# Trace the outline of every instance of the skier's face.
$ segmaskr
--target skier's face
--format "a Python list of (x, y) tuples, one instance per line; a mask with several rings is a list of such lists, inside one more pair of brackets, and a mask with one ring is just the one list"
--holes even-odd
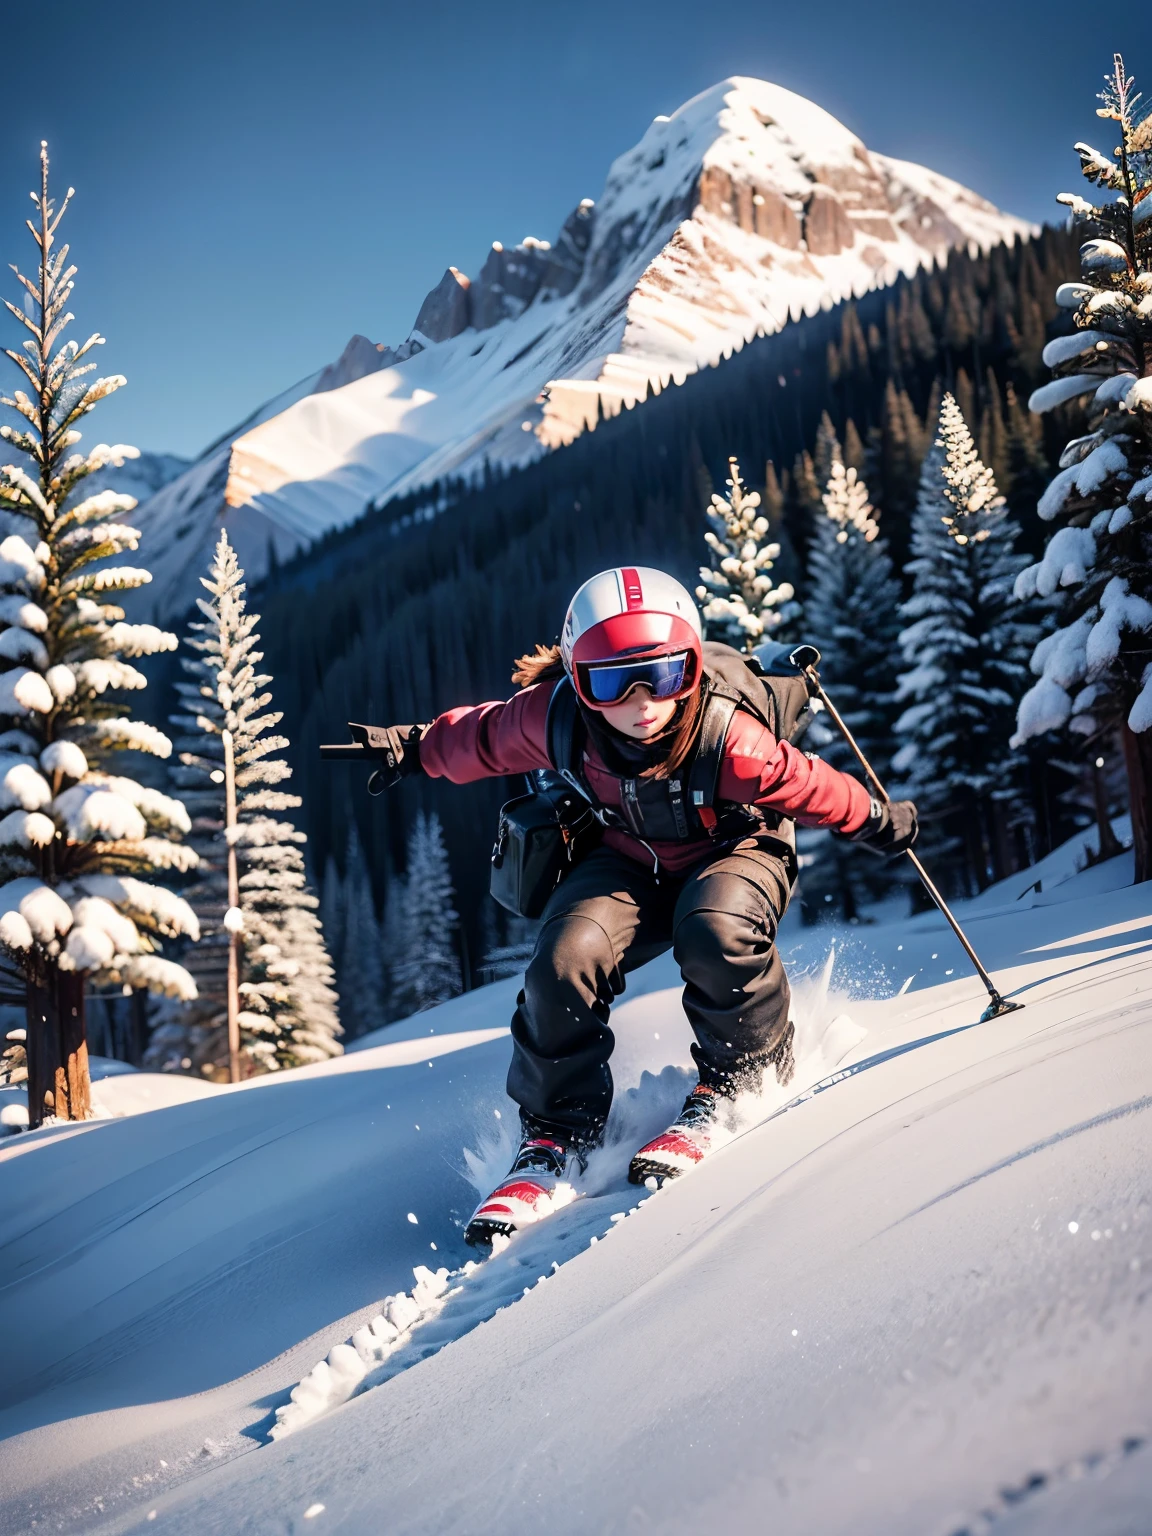
[(612, 729), (629, 738), (644, 741), (657, 737), (666, 729), (677, 709), (677, 699), (657, 700), (646, 686), (638, 685), (631, 690), (623, 701), (615, 705), (599, 707), (598, 711)]

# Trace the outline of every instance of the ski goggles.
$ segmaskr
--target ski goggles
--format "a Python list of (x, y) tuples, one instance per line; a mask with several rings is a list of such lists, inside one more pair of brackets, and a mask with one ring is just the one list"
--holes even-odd
[(622, 702), (635, 687), (646, 687), (655, 699), (665, 700), (679, 697), (692, 691), (696, 682), (695, 656), (690, 650), (674, 654), (622, 662), (578, 664), (576, 668), (580, 692), (586, 702), (595, 706), (610, 706)]

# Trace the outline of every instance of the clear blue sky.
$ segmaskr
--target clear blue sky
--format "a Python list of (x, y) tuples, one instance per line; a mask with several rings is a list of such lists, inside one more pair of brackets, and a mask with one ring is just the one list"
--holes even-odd
[(638, 139), (652, 119), (730, 73), (762, 76), (815, 99), (878, 150), (919, 161), (969, 184), (1005, 208), (1037, 220), (1055, 216), (1054, 193), (1080, 187), (1072, 141), (1087, 137), (1110, 149), (1108, 126), (1093, 119), (1094, 95), (1115, 46), (1152, 91), (1152, 20), (1146, 7), (1117, 7), (1110, 27), (1067, 0), (970, 0), (965, 6), (932, 6), (925, 0), (759, 0), (616, 0), (483, 4), (337, 0), (197, 0), (196, 5), (63, 0), (44, 77), (31, 50), (10, 66), (0, 161), (0, 257), (28, 263), (32, 244), (23, 227), (40, 138), (49, 139), (56, 189), (78, 188), (65, 228), (80, 268), (75, 303), (80, 324), (108, 336), (100, 366), (127, 374), (130, 385), (91, 420), (99, 436), (190, 455), (264, 399), (335, 356), (354, 330), (394, 345), (408, 333), (423, 295), (450, 262), (474, 274), (493, 239), (550, 238), (581, 196), (598, 197), (609, 162)]

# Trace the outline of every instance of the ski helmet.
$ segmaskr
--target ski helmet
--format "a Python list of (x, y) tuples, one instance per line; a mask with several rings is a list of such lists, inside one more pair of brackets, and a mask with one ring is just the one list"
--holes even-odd
[(582, 702), (596, 709), (622, 701), (634, 687), (644, 685), (658, 698), (680, 698), (695, 690), (702, 676), (702, 627), (696, 604), (686, 588), (668, 574), (651, 568), (614, 568), (596, 575), (581, 586), (569, 604), (561, 636), (561, 658)]

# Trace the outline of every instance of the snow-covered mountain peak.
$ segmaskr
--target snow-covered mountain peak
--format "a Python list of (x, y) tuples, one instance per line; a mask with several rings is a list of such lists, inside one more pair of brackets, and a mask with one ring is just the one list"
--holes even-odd
[[(699, 208), (793, 249), (806, 237), (802, 225), (806, 205), (816, 191), (831, 192), (853, 214), (873, 213), (886, 220), (891, 213), (879, 157), (871, 157), (861, 140), (823, 108), (780, 86), (750, 77), (730, 77), (690, 100), (669, 117), (657, 117), (637, 145), (613, 162), (597, 212), (597, 233), (589, 253), (584, 297), (612, 277), (613, 253), (619, 247), (621, 226), (634, 231), (636, 248), (646, 244), (646, 237), (663, 236)], [(897, 238), (894, 228), (877, 226), (875, 233), (889, 240)]]
[(579, 201), (553, 241), (530, 237), (511, 247), (496, 239), (474, 278), (451, 266), (423, 301), (410, 337), (395, 349), (356, 336), (338, 361), (262, 412), (149, 502), (141, 514), (155, 577), (145, 602), (168, 614), (189, 605), (199, 557), (206, 557), (225, 512), (242, 560), (254, 578), (262, 574), (271, 546), (282, 559), (390, 496), (492, 462), (515, 465), (569, 441), (596, 422), (802, 316), (884, 284), (965, 246), (986, 247), (1032, 233), (1031, 228), (945, 176), (876, 153), (820, 106), (767, 81), (732, 76), (652, 122), (638, 143), (611, 164), (600, 199)]
[(691, 99), (670, 116), (656, 118), (637, 145), (618, 158), (609, 171), (603, 202), (606, 206), (616, 196), (630, 197), (645, 177), (658, 177), (669, 187), (681, 175), (693, 179), (705, 168), (716, 166), (737, 175), (751, 168), (792, 180), (786, 191), (802, 196), (807, 178), (795, 172), (797, 167), (813, 172), (826, 165), (848, 166), (867, 153), (861, 141), (820, 106), (780, 86), (750, 77), (730, 77)]
[(826, 110), (780, 86), (746, 77), (731, 77), (694, 98), (669, 117), (656, 118), (638, 144), (610, 167), (576, 301), (586, 308), (602, 294), (611, 294), (622, 325), (613, 350), (548, 382), (546, 412), (535, 434), (550, 447), (567, 442), (597, 420), (736, 350), (755, 336), (777, 330), (789, 320), (892, 281), (962, 246), (983, 247), (1031, 233), (1031, 228), (947, 177), (873, 152)]

